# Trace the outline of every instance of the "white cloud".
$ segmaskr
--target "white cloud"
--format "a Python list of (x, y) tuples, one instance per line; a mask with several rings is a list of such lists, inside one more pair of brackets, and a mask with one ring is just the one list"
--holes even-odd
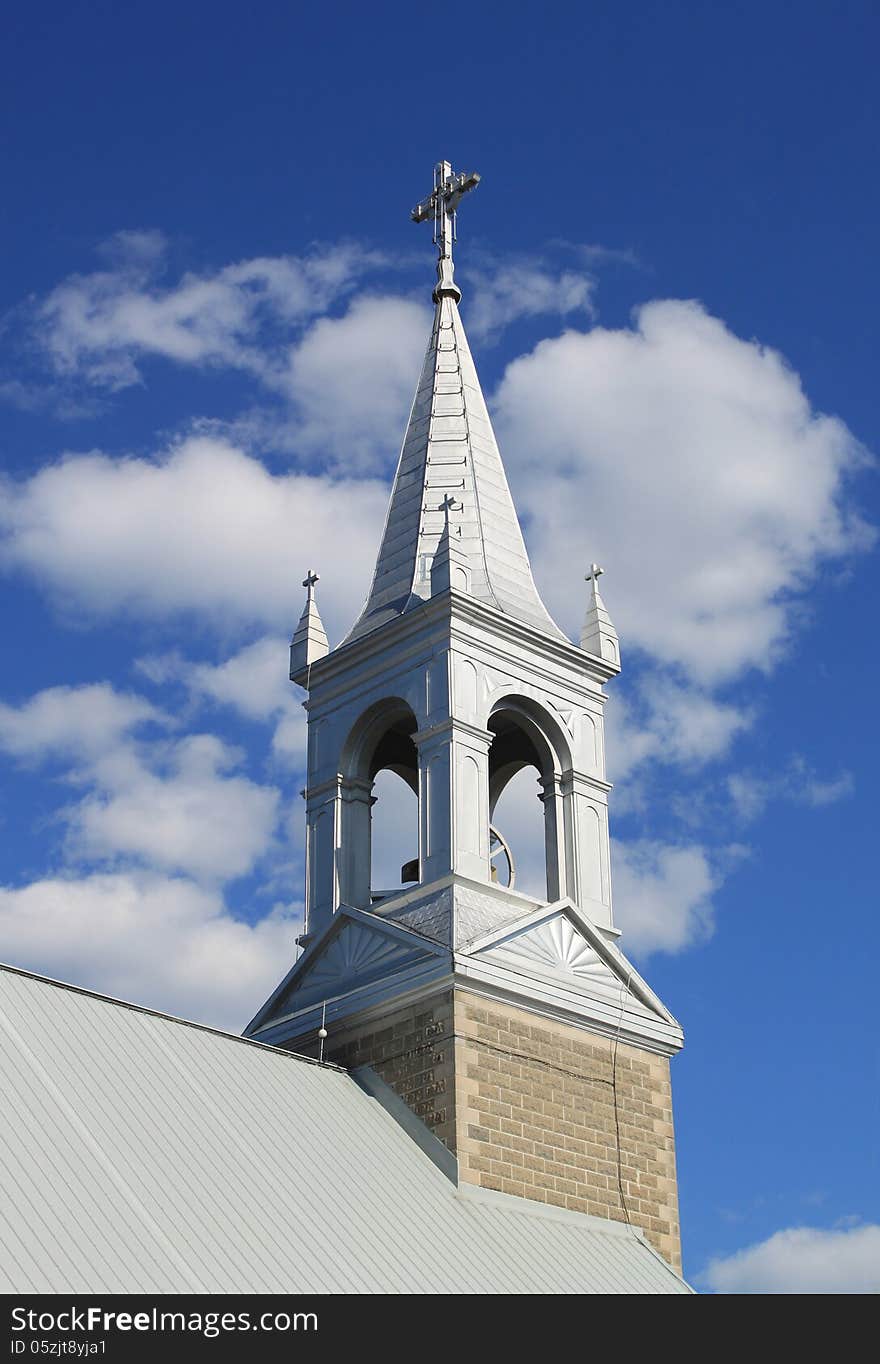
[[(635, 331), (568, 332), (509, 365), (499, 391), (499, 425), (528, 528), (538, 575), (564, 624), (575, 633), (582, 607), (570, 586), (581, 579), (581, 559), (605, 555), (609, 571), (606, 595), (626, 648), (640, 648), (661, 664), (686, 670), (705, 725), (737, 725), (731, 710), (711, 714), (696, 690), (774, 662), (791, 629), (790, 599), (825, 558), (863, 548), (871, 536), (846, 503), (845, 478), (865, 457), (842, 422), (813, 413), (796, 377), (775, 353), (738, 339), (697, 305), (668, 301), (643, 307)], [(9, 493), (6, 555), (95, 607), (133, 606), (155, 613), (183, 608), (245, 616), (277, 627), (291, 622), (290, 593), (309, 557), (344, 556), (348, 620), (366, 587), (388, 491), (386, 481), (335, 481), (299, 474), (277, 477), (225, 441), (196, 436), (160, 460), (111, 460), (100, 454), (71, 456)], [(397, 448), (425, 339), (425, 314), (418, 305), (397, 299), (364, 298), (339, 319), (320, 318), (294, 350), (286, 382), (300, 414), (293, 423), (305, 448), (329, 450), (341, 468), (362, 467)], [(322, 601), (331, 616), (343, 585), (325, 568)]]
[(852, 772), (845, 771), (836, 778), (828, 780), (824, 780), (814, 777), (808, 778), (804, 786), (803, 797), (806, 803), (814, 808), (821, 807), (834, 803), (851, 795), (855, 789), (855, 782)]
[(191, 735), (170, 746), (165, 753), (151, 752), (151, 767), (130, 750), (117, 750), (105, 756), (87, 775), (97, 789), (67, 811), (70, 852), (87, 859), (134, 858), (152, 867), (183, 872), (207, 881), (230, 879), (247, 873), (268, 847), (278, 821), (279, 792), (228, 772), (240, 755), (212, 735)]
[(812, 808), (820, 808), (846, 798), (854, 792), (855, 784), (852, 773), (844, 771), (832, 778), (820, 778), (801, 755), (795, 755), (783, 771), (765, 775), (749, 772), (737, 772), (729, 775), (726, 782), (728, 794), (739, 817), (746, 822), (759, 817), (772, 800), (782, 800)]
[(189, 675), (192, 685), (215, 700), (235, 707), (244, 714), (256, 719), (267, 719), (283, 708), (293, 692), (289, 679), (288, 641), (281, 637), (265, 637), (248, 646), (218, 665), (198, 664), (193, 666)]
[(300, 913), (281, 906), (252, 925), (233, 917), (218, 894), (186, 880), (145, 873), (96, 874), (79, 879), (49, 878), (18, 888), (0, 888), (0, 933), (7, 962), (142, 1004), (229, 1029), (241, 1030), (296, 958), (295, 937), (300, 928)]
[(774, 793), (774, 784), (771, 780), (742, 772), (736, 772), (729, 775), (726, 783), (729, 796), (740, 819), (749, 822), (760, 816)]
[(58, 755), (73, 757), (94, 756), (117, 744), (133, 729), (151, 721), (167, 722), (167, 717), (142, 697), (116, 691), (107, 682), (77, 687), (54, 687), (37, 693), (19, 708), (0, 702), (0, 747), (17, 758), (34, 759)]
[(196, 611), (227, 633), (243, 624), (261, 623), (287, 632), (293, 629), (301, 609), (303, 572), (313, 563), (321, 569), (320, 608), (331, 637), (341, 635), (355, 618), (369, 582), (388, 496), (385, 482), (314, 477), (303, 474), (272, 475), (261, 463), (223, 441), (200, 437), (186, 440), (160, 459), (114, 459), (99, 453), (69, 456), (20, 484), (6, 483), (0, 509), (0, 529), (4, 534), (0, 556), (7, 566), (24, 568), (72, 610), (157, 616)]
[(705, 849), (697, 845), (676, 847), (652, 840), (615, 841), (613, 845), (613, 865), (615, 921), (624, 934), (623, 947), (644, 957), (655, 951), (677, 952), (711, 937), (714, 927), (713, 894), (721, 884), (721, 874)]
[(286, 388), (297, 412), (291, 437), (301, 452), (321, 451), (331, 465), (346, 471), (394, 468), (432, 323), (428, 307), (402, 298), (363, 297), (355, 300), (344, 317), (318, 319), (291, 353)]
[(280, 376), (279, 364), (261, 337), (263, 327), (299, 324), (324, 311), (376, 257), (346, 244), (315, 251), (306, 257), (263, 257), (228, 265), (210, 274), (187, 274), (170, 286), (161, 282), (168, 249), (160, 232), (119, 233), (108, 246), (109, 268), (89, 274), (72, 276), (57, 286), (37, 309), (36, 332), (58, 374), (79, 376), (92, 384), (114, 391), (140, 382), (139, 360), (150, 355), (189, 365), (211, 365), (245, 369), (273, 385)]
[(870, 1224), (839, 1230), (827, 1230), (804, 1227), (781, 1230), (765, 1240), (729, 1256), (712, 1259), (701, 1278), (714, 1292), (742, 1294), (762, 1293), (777, 1294), (875, 1294), (880, 1292), (880, 1226)]
[(473, 267), (463, 272), (467, 284), (462, 312), (469, 334), (475, 339), (487, 343), (496, 340), (505, 327), (521, 318), (554, 315), (565, 317), (576, 311), (592, 317), (595, 280), (583, 271), (566, 270), (554, 271), (534, 259), (509, 257), (483, 268)]
[(302, 693), (290, 683), (288, 674), (289, 642), (282, 636), (264, 636), (218, 664), (198, 663), (176, 654), (146, 657), (137, 661), (137, 669), (155, 683), (160, 684), (174, 680), (182, 682), (196, 698), (208, 698), (217, 704), (231, 707), (248, 719), (275, 723), (272, 748), (277, 755), (300, 766), (305, 763), (306, 721), (302, 705)]
[(647, 760), (688, 767), (695, 766), (725, 756), (736, 736), (751, 726), (753, 716), (748, 709), (718, 699), (700, 688), (681, 684), (666, 676), (653, 672), (643, 677), (628, 699), (618, 692), (610, 692), (607, 714), (608, 772), (612, 780), (621, 780)]
[(71, 764), (65, 776), (69, 786), (85, 788), (86, 795), (60, 812), (67, 826), (66, 855), (77, 860), (134, 859), (150, 866), (219, 881), (246, 874), (270, 845), (278, 820), (279, 792), (233, 772), (242, 755), (208, 733), (149, 740), (132, 732), (160, 714), (140, 698), (116, 694), (107, 685), (51, 689), (36, 695), (21, 707), (0, 706), (0, 746), (18, 759), (66, 759)]
[(248, 645), (218, 664), (198, 663), (177, 653), (140, 658), (136, 663), (137, 670), (157, 684), (180, 680), (194, 693), (220, 704), (232, 706), (247, 718), (266, 721), (282, 708), (291, 691), (288, 675), (288, 641), (281, 636), (265, 636)]
[[(67, 277), (33, 308), (33, 333), (56, 373), (113, 392), (142, 382), (142, 360), (154, 356), (185, 366), (222, 367), (246, 371), (271, 388), (285, 391), (301, 405), (299, 424), (306, 442), (312, 445), (332, 423), (333, 414), (315, 410), (341, 390), (349, 425), (343, 416), (337, 431), (355, 446), (371, 440), (371, 426), (386, 442), (392, 434), (386, 418), (398, 418), (401, 381), (406, 385), (405, 403), (410, 401), (430, 319), (427, 288), (423, 287), (424, 305), (394, 297), (368, 296), (355, 301), (346, 319), (321, 317), (377, 267), (400, 267), (382, 253), (347, 242), (314, 248), (302, 256), (257, 257), (168, 281), (169, 243), (159, 231), (120, 232), (102, 247), (105, 268)], [(549, 268), (544, 262), (528, 257), (486, 258), (468, 273), (476, 286), (468, 292), (468, 322), (474, 336), (489, 342), (517, 318), (591, 312), (595, 281), (585, 271)], [(42, 401), (41, 392), (9, 378), (1, 394), (18, 406)], [(285, 359), (285, 339), (319, 317), (303, 344), (293, 347), (289, 369)]]
[(550, 605), (572, 633), (579, 627), (585, 596), (575, 590), (588, 560), (597, 559), (608, 569), (606, 598), (625, 649), (639, 648), (661, 663), (682, 669), (696, 682), (712, 684), (737, 677), (750, 667), (770, 667), (785, 646), (793, 622), (789, 599), (802, 591), (822, 562), (866, 547), (873, 539), (848, 502), (845, 478), (867, 458), (842, 421), (813, 412), (796, 375), (774, 351), (738, 338), (696, 303), (662, 300), (641, 308), (633, 330), (574, 332), (544, 342), (509, 366), (497, 394), (498, 424), (519, 505), (527, 517), (536, 568)]

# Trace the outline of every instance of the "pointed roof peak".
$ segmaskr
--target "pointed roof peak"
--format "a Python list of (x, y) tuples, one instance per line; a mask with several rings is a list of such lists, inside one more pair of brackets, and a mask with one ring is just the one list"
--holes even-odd
[[(467, 568), (470, 595), (555, 637), (566, 638), (547, 611), (538, 594), (502, 460), (454, 294), (442, 291), (437, 301), (433, 326), (395, 477), (383, 537), (367, 602), (346, 642), (356, 640), (435, 595), (445, 575), (431, 572), (449, 517), (448, 496), (461, 506), (454, 512), (458, 556)], [(462, 574), (455, 574), (451, 586), (463, 581)]]
[[(537, 591), (494, 432), (458, 308), (461, 293), (454, 281), (452, 256), (457, 208), (463, 196), (479, 184), (479, 174), (454, 173), (450, 162), (442, 161), (435, 166), (433, 191), (411, 211), (413, 222), (432, 221), (438, 256), (434, 322), (399, 461), (372, 585), (364, 609), (345, 642), (356, 640), (446, 589), (458, 589), (555, 637), (566, 638), (547, 612)], [(450, 534), (450, 511), (455, 507), (455, 535)]]

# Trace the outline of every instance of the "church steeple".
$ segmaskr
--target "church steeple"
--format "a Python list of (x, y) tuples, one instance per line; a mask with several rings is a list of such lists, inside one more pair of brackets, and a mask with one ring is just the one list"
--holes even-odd
[[(605, 684), (620, 672), (617, 637), (591, 571), (591, 597), (579, 646), (566, 639), (541, 603), (460, 317), (451, 256), (456, 204), (478, 177), (456, 175), (441, 161), (432, 195), (412, 213), (417, 222), (433, 218), (438, 254), (434, 325), (400, 459), (373, 581), (364, 610), (345, 641), (329, 653), (312, 598), (314, 574), (306, 578), (309, 598), (291, 656), (291, 678), (307, 690), (308, 729), (305, 951), (248, 1027), (250, 1037), (317, 1056), (326, 1030), (326, 1056), (347, 1066), (370, 1066), (453, 1153), (461, 1181), (641, 1226), (664, 1256), (677, 1263), (678, 1231), (668, 1060), (682, 1045), (681, 1028), (619, 948), (613, 919), (603, 716)], [(375, 779), (387, 769), (414, 792), (419, 824), (396, 890), (371, 883)], [(539, 799), (531, 802), (538, 838), (544, 835), (544, 893), (524, 895), (514, 883), (515, 838), (495, 824), (500, 797), (522, 769), (532, 769)]]
[(355, 640), (419, 605), (432, 595), (432, 566), (444, 527), (443, 498), (450, 495), (462, 504), (456, 530), (470, 565), (470, 594), (498, 610), (536, 626), (556, 638), (566, 638), (544, 607), (533, 580), (530, 564), (496, 440), (458, 308), (461, 292), (453, 278), (452, 246), (457, 205), (463, 193), (477, 183), (479, 176), (453, 175), (448, 161), (436, 167), (434, 193), (412, 212), (414, 221), (433, 219), (438, 250), (438, 281), (433, 293), (436, 316), (404, 439), (372, 583), (363, 611), (345, 642)]

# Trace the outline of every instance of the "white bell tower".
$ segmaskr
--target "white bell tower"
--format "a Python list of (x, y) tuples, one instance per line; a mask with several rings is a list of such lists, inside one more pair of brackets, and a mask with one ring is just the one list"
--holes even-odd
[[(321, 1017), (326, 1017), (328, 1056), (373, 1067), (458, 1156), (461, 1178), (492, 1185), (492, 1155), (475, 1156), (468, 1142), (466, 1058), (488, 1000), (507, 1017), (509, 1037), (541, 1020), (570, 1062), (579, 1037), (591, 1036), (617, 1061), (621, 1045), (665, 1061), (682, 1043), (680, 1027), (618, 949), (613, 921), (603, 723), (604, 686), (620, 669), (618, 638), (598, 590), (599, 566), (592, 564), (581, 641), (574, 645), (550, 617), (538, 593), (484, 398), (460, 317), (452, 256), (457, 206), (480, 177), (455, 174), (441, 161), (431, 195), (412, 212), (414, 221), (432, 220), (438, 253), (434, 322), (400, 456), (375, 572), (363, 610), (347, 637), (330, 652), (314, 597), (315, 573), (306, 575), (307, 603), (291, 649), (291, 679), (308, 692), (307, 871), (304, 953), (247, 1030), (250, 1036), (298, 1050), (312, 1048)], [(547, 896), (528, 897), (498, 877), (493, 811), (508, 782), (527, 765), (536, 769), (543, 811)], [(378, 899), (371, 889), (371, 816), (374, 780), (386, 768), (406, 780), (419, 801), (419, 838), (400, 890)], [(581, 1165), (573, 1180), (581, 1204), (610, 1217), (629, 1214), (622, 1182), (618, 1204), (608, 1194), (608, 1177)], [(665, 1160), (655, 1242), (675, 1261), (674, 1155)], [(511, 1180), (517, 1193), (555, 1203), (572, 1196), (541, 1184)], [(639, 1181), (637, 1153), (626, 1176)]]

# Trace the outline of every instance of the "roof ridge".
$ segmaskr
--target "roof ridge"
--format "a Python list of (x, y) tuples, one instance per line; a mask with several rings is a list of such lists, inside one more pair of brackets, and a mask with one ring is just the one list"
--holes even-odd
[(201, 1023), (113, 996), (4, 962), (0, 962), (0, 971), (38, 981), (42, 983), (98, 1000), (102, 1002), (208, 1033), (279, 1055), (287, 1056), (297, 1061), (346, 1074), (345, 1068), (331, 1062), (323, 1061), (255, 1040), (251, 1038), (206, 1024)]

